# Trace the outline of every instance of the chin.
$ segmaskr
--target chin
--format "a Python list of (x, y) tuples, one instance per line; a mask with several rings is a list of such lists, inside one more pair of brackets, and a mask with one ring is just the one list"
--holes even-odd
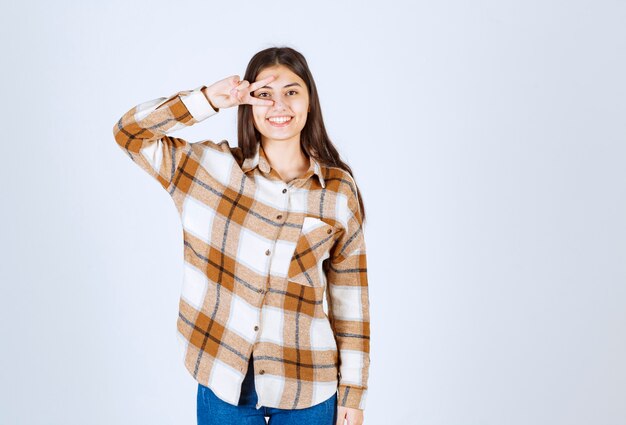
[(288, 140), (292, 139), (295, 135), (296, 134), (282, 135), (277, 135), (267, 134), (269, 135), (265, 135), (265, 138), (279, 141), (284, 140)]

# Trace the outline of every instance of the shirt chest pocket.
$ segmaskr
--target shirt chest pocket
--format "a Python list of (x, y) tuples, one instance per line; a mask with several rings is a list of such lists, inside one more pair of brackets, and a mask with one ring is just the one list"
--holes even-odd
[(335, 240), (335, 229), (327, 222), (316, 217), (309, 216), (305, 216), (300, 234), (299, 235), (294, 253), (291, 259), (288, 274), (288, 280), (307, 286), (319, 287), (325, 285), (326, 281), (322, 263), (328, 257)]

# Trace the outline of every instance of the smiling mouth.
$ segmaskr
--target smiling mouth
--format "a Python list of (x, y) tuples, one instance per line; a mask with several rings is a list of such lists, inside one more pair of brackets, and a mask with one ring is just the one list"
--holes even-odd
[(292, 121), (293, 117), (289, 117), (285, 116), (286, 117), (271, 117), (266, 120), (270, 123), (270, 125), (277, 127), (283, 127), (288, 125)]

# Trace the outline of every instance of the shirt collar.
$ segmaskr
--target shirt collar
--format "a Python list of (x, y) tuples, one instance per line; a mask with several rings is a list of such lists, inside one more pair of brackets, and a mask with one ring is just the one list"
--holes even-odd
[[(253, 157), (245, 159), (242, 165), (242, 171), (245, 173), (257, 167), (265, 174), (270, 174), (271, 167), (260, 142), (257, 142), (257, 147), (255, 155)], [(323, 189), (325, 187), (325, 182), (322, 173), (321, 167), (318, 161), (311, 156), (309, 156), (310, 162), (309, 168), (302, 178), (306, 179), (313, 174), (317, 175)]]

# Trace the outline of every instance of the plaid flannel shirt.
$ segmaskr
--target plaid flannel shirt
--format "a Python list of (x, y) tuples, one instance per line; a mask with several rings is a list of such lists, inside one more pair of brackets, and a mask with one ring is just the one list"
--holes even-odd
[(184, 242), (184, 270), (176, 332), (186, 368), (196, 381), (210, 388), (224, 401), (237, 406), (248, 363), (253, 352), (257, 405), (285, 409), (307, 408), (326, 400), (338, 392), (338, 405), (364, 409), (367, 391), (370, 331), (365, 242), (355, 182), (345, 170), (324, 166), (311, 157), (309, 170), (299, 178), (285, 183), (270, 165), (260, 143), (254, 158), (243, 159), (241, 148), (231, 148), (225, 139), (217, 143), (209, 140), (193, 143), (165, 134), (197, 123), (217, 113), (202, 92), (204, 85), (192, 90), (187, 90), (139, 104), (124, 114), (113, 127), (116, 142), (136, 164), (157, 180), (172, 198), (181, 218)]

